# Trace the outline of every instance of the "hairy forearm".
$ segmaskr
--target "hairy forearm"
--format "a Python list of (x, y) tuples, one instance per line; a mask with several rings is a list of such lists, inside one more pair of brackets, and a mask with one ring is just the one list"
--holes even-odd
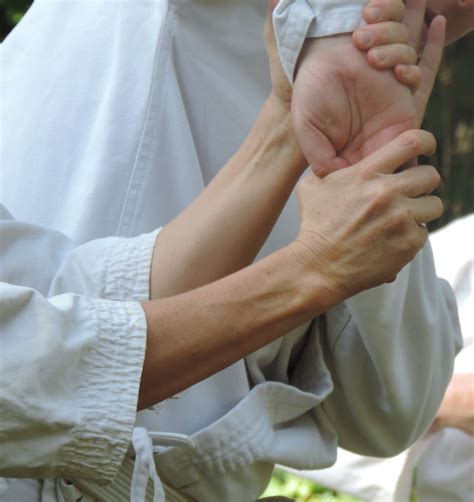
[(152, 299), (172, 296), (201, 286), (237, 271), (251, 263), (261, 248), (305, 167), (305, 162), (291, 128), (289, 113), (274, 98), (269, 98), (263, 107), (251, 132), (239, 150), (195, 201), (182, 213), (163, 229), (157, 241), (153, 259), (151, 282), (151, 295)]
[(147, 317), (148, 327), (147, 349), (140, 391), (139, 408), (147, 407), (171, 396), (221, 370), (314, 317), (337, 303), (341, 300), (324, 274), (311, 273), (295, 259), (289, 248), (284, 248), (270, 256), (232, 275), (206, 286), (172, 298), (151, 301), (143, 305)]

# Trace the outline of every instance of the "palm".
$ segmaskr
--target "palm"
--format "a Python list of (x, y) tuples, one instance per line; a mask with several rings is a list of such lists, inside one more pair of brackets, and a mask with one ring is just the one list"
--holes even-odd
[(332, 171), (355, 163), (382, 146), (405, 130), (415, 128), (417, 124), (417, 116), (413, 97), (409, 89), (398, 82), (391, 71), (382, 71), (371, 68), (367, 62), (365, 55), (355, 49), (349, 36), (339, 37), (338, 42), (326, 45), (326, 41), (318, 41), (314, 49), (310, 48), (299, 70), (294, 89), (292, 107), (296, 133), (303, 152), (316, 174), (323, 176)]

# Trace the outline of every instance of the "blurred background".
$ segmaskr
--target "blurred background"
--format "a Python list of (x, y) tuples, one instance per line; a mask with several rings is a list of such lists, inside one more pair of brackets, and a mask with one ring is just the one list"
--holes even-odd
[[(454, 219), (474, 211), (474, 178), (473, 174), (474, 148), (474, 32), (446, 48), (444, 59), (428, 109), (423, 127), (433, 132), (438, 141), (438, 148), (436, 154), (428, 162), (438, 168), (443, 180), (439, 193), (445, 204), (445, 215), (429, 227), (432, 231)], [(266, 493), (267, 496), (282, 495), (293, 498), (300, 502), (357, 502), (354, 498), (298, 478), (277, 469)], [(2, 41), (20, 20), (31, 4), (30, 0), (0, 0), (0, 41)], [(466, 235), (466, 239), (474, 237)], [(416, 500), (415, 493), (412, 500)]]

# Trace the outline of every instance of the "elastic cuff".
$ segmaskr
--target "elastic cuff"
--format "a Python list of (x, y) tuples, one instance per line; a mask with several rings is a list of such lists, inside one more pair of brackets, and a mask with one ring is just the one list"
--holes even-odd
[(148, 234), (144, 234), (134, 238), (124, 239), (118, 240), (117, 244), (108, 261), (104, 281), (104, 297), (108, 299), (122, 301), (147, 301), (150, 297), (150, 278), (153, 253), (157, 237), (161, 229)]
[(145, 315), (140, 305), (133, 302), (112, 302), (105, 300), (90, 300), (90, 314), (93, 318), (96, 340), (94, 350), (85, 351), (84, 367), (77, 401), (78, 426), (73, 432), (73, 440), (62, 449), (64, 459), (63, 478), (88, 480), (102, 485), (111, 482), (118, 472), (129, 447), (136, 417), (138, 397), (145, 353), (147, 327)]

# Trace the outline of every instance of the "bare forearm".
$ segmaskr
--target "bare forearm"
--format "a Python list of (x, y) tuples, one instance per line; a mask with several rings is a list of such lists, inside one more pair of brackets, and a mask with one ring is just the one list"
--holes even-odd
[(139, 408), (146, 407), (169, 397), (221, 370), (261, 347), (276, 339), (334, 305), (340, 300), (323, 275), (311, 274), (296, 261), (287, 247), (249, 267), (221, 280), (190, 292), (171, 298), (153, 301), (144, 304), (148, 325), (148, 341), (139, 402)]
[(263, 107), (252, 130), (240, 149), (196, 200), (182, 213), (164, 228), (157, 242), (153, 262), (151, 288), (152, 298), (164, 298), (194, 289), (237, 271), (251, 263), (262, 246), (305, 167), (305, 163), (292, 130), (288, 111), (270, 98)]
[(405, 190), (419, 202), (419, 195), (431, 192), (440, 181), (435, 169), (425, 166), (390, 174), (414, 156), (432, 152), (434, 139), (428, 132), (410, 131), (351, 168), (338, 171), (321, 179), (311, 175), (304, 178), (298, 191), (302, 219), (300, 233), (291, 244), (258, 262), (215, 282), (174, 297), (151, 301), (143, 304), (148, 324), (147, 352), (141, 383), (140, 406), (144, 407), (162, 400), (215, 373), (355, 294), (383, 283), (398, 273), (404, 265), (414, 257), (426, 241), (427, 231), (418, 224), (433, 220), (439, 212), (438, 198), (428, 197), (415, 207)]

